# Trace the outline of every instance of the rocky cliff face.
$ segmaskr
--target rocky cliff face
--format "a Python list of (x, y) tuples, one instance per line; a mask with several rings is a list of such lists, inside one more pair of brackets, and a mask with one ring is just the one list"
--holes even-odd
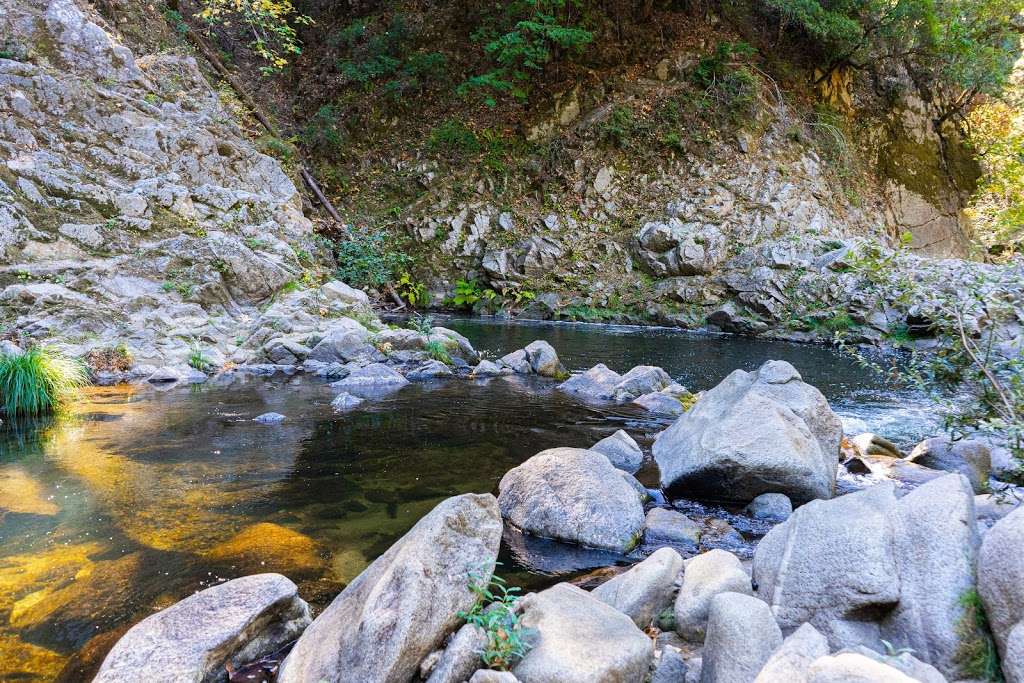
[(0, 324), (30, 336), (65, 343), (77, 354), (94, 346), (125, 342), (140, 360), (182, 359), (194, 341), (215, 342), (229, 358), (253, 331), (261, 315), (256, 308), (301, 274), (298, 256), (311, 252), (312, 225), (302, 216), (300, 195), (277, 161), (254, 150), (189, 56), (168, 54), (134, 57), (85, 6), (70, 0), (0, 1), (0, 35), (5, 36), (0, 61)]

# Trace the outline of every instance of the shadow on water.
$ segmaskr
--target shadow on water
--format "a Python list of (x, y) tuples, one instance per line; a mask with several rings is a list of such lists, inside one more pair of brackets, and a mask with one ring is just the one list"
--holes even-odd
[[(206, 586), (241, 575), (275, 570), (295, 579), (305, 599), (321, 607), (438, 502), (458, 493), (494, 491), (502, 475), (543, 448), (588, 445), (623, 427), (646, 448), (666, 423), (630, 406), (590, 406), (563, 395), (548, 380), (515, 377), (413, 384), (341, 415), (331, 411), (332, 388), (314, 378), (217, 377), (199, 388), (114, 387), (89, 389), (71, 417), (0, 431), (0, 617), (0, 680), (85, 680), (124, 628), (148, 614)], [(550, 340), (573, 370), (601, 362), (623, 371), (638, 363), (659, 364), (691, 389), (709, 388), (736, 367), (752, 368), (769, 358), (790, 359), (844, 414), (898, 425), (906, 434), (927, 429), (909, 411), (914, 401), (888, 396), (852, 363), (823, 348), (616, 328), (496, 325), (472, 321), (448, 321), (493, 357), (541, 337)], [(503, 571), (517, 583), (533, 588), (591, 568), (636, 560), (508, 534), (502, 552)], [(742, 554), (765, 530), (731, 511), (695, 506), (688, 514), (722, 519), (734, 526)], [(288, 416), (280, 425), (258, 425), (251, 418), (271, 410)], [(657, 484), (657, 471), (649, 462), (637, 476), (649, 487)]]

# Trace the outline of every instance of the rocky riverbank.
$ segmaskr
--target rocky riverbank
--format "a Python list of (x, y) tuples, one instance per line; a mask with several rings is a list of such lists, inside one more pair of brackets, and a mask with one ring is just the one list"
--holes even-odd
[[(112, 648), (97, 677), (98, 681), (219, 680), (253, 674), (282, 681), (576, 682), (905, 681), (935, 682), (983, 678), (1000, 663), (1007, 682), (1024, 681), (1024, 656), (1017, 642), (1024, 613), (1021, 492), (993, 477), (991, 451), (985, 443), (929, 439), (905, 457), (877, 435), (846, 436), (826, 400), (786, 362), (770, 361), (754, 372), (737, 371), (700, 396), (654, 442), (653, 456), (661, 473), (661, 490), (647, 490), (630, 475), (647, 456), (623, 430), (598, 442), (545, 450), (505, 474), (494, 494), (463, 494), (440, 503), (343, 590), (314, 620), (289, 579), (272, 574), (244, 577), (207, 589), (138, 623)], [(620, 565), (626, 553), (641, 561), (520, 597), (492, 583), (500, 545), (515, 536), (548, 538), (564, 546), (604, 551)], [(601, 366), (563, 381), (556, 351), (541, 341), (494, 362), (479, 362), (489, 376), (518, 372), (545, 375), (562, 391), (583, 401), (625, 402), (653, 394), (670, 398), (681, 390), (659, 368), (639, 367), (621, 376)], [(683, 513), (684, 499), (725, 500), (771, 527), (749, 561), (700, 543), (708, 531)], [(392, 388), (407, 367), (385, 361), (361, 365), (306, 358), (360, 379), (339, 391)], [(859, 478), (858, 490), (843, 493), (836, 476)], [(483, 377), (467, 366), (459, 375)]]

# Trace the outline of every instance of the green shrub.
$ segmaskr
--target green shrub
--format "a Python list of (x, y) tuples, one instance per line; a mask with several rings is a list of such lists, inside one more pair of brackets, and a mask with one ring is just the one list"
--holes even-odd
[(87, 383), (86, 371), (81, 364), (48, 347), (33, 346), (20, 355), (10, 355), (0, 356), (0, 397), (5, 412), (10, 415), (36, 416), (57, 410), (75, 395), (76, 390)]
[(382, 232), (354, 232), (350, 239), (336, 244), (335, 251), (338, 266), (336, 272), (336, 277), (354, 287), (380, 287), (393, 282), (412, 262), (412, 258), (400, 251), (388, 241), (388, 236)]
[(494, 574), (488, 579), (484, 573), (478, 570), (470, 571), (469, 587), (477, 597), (477, 601), (470, 611), (458, 613), (460, 617), (484, 630), (488, 642), (480, 653), (481, 659), (488, 668), (502, 670), (509, 670), (529, 651), (530, 646), (527, 640), (530, 630), (523, 627), (515, 610), (515, 605), (520, 588), (507, 586), (507, 582)]
[(743, 41), (735, 43), (727, 42), (718, 43), (713, 53), (699, 60), (692, 74), (692, 80), (696, 85), (704, 90), (704, 101), (710, 100), (715, 111), (727, 114), (735, 122), (749, 113), (756, 101), (758, 92), (758, 78), (745, 62), (755, 55), (756, 49)]
[(328, 152), (339, 151), (343, 146), (346, 139), (346, 132), (339, 122), (338, 112), (333, 105), (324, 105), (319, 108), (308, 121), (302, 132), (301, 137), (304, 143), (309, 147)]
[(201, 347), (196, 343), (191, 346), (190, 354), (188, 358), (188, 364), (193, 368), (201, 372), (208, 372), (214, 368), (214, 364), (205, 354)]
[(625, 147), (626, 143), (634, 131), (636, 124), (632, 109), (622, 106), (617, 106), (612, 109), (607, 119), (599, 126), (599, 133), (601, 140), (621, 148)]
[(428, 148), (436, 152), (444, 151), (453, 154), (475, 154), (481, 151), (481, 144), (475, 133), (463, 123), (454, 119), (447, 119), (432, 130), (427, 141)]

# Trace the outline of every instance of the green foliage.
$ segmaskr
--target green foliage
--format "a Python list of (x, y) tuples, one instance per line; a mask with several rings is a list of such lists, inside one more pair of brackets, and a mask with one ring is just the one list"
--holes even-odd
[(756, 49), (743, 41), (734, 43), (719, 41), (713, 53), (699, 60), (691, 75), (694, 84), (704, 91), (703, 99), (712, 104), (712, 111), (728, 114), (737, 124), (742, 117), (750, 114), (758, 96), (759, 80), (747, 62), (756, 54)]
[(337, 109), (331, 105), (323, 105), (310, 117), (302, 131), (301, 138), (307, 147), (325, 152), (336, 152), (341, 150), (346, 140), (346, 132), (343, 126), (339, 121), (339, 115)]
[(1003, 681), (999, 657), (981, 598), (975, 588), (971, 588), (960, 597), (959, 603), (964, 610), (957, 628), (960, 639), (960, 645), (956, 654), (956, 661), (960, 668), (960, 674), (966, 678), (988, 681)]
[(78, 388), (88, 383), (84, 367), (78, 362), (65, 356), (53, 348), (34, 346), (19, 355), (0, 355), (0, 402), (8, 416), (35, 416), (53, 412), (72, 399)]
[(399, 296), (413, 307), (423, 307), (429, 305), (430, 301), (430, 296), (424, 284), (414, 281), (408, 272), (404, 272), (395, 283), (395, 289)]
[(764, 5), (778, 15), (784, 27), (793, 27), (813, 47), (818, 50), (827, 67), (850, 66), (860, 68), (888, 60), (902, 60), (911, 64), (913, 69), (951, 87), (989, 94), (999, 94), (1020, 50), (1018, 30), (1013, 23), (1024, 8), (1024, 0), (972, 0), (968, 2), (935, 2), (931, 0), (763, 0)]
[(427, 342), (424, 348), (430, 358), (444, 363), (447, 365), (453, 365), (453, 358), (443, 342), (435, 339)]
[(447, 58), (440, 52), (413, 51), (411, 46), (414, 37), (403, 14), (395, 14), (385, 23), (378, 17), (367, 17), (356, 20), (336, 33), (329, 42), (344, 50), (348, 55), (337, 61), (336, 67), (346, 82), (370, 87), (377, 82), (383, 82), (384, 92), (394, 101), (400, 101), (405, 94), (421, 90), (428, 82), (441, 80), (446, 76)]
[(381, 287), (395, 281), (400, 273), (404, 272), (412, 262), (412, 258), (391, 244), (386, 233), (360, 231), (353, 233), (351, 239), (337, 243), (335, 249), (337, 264), (336, 277), (354, 287)]
[(576, 11), (580, 3), (576, 0), (516, 0), (512, 2), (496, 4), (497, 12), (484, 20), (473, 36), (474, 41), (483, 44), (483, 50), (495, 65), (490, 71), (471, 77), (459, 86), (458, 91), (462, 95), (474, 91), (485, 92), (485, 101), (491, 106), (496, 105), (495, 94), (506, 94), (523, 101), (529, 93), (530, 80), (559, 58), (578, 54), (594, 40), (594, 34), (579, 23)]
[(201, 372), (208, 372), (214, 368), (214, 364), (205, 354), (198, 342), (194, 342), (191, 347), (188, 359), (188, 364), (193, 368)]
[(273, 73), (287, 66), (289, 57), (302, 54), (295, 26), (313, 24), (312, 19), (298, 12), (290, 0), (200, 0), (200, 10), (195, 16), (210, 25), (230, 26), (233, 20), (239, 20), (244, 26), (245, 33), (254, 36), (249, 47), (266, 63), (262, 69), (264, 73)]
[(431, 132), (426, 143), (430, 150), (436, 152), (445, 152), (456, 155), (468, 155), (478, 153), (481, 149), (481, 144), (475, 133), (462, 122), (454, 119), (449, 119), (436, 126)]
[(479, 570), (469, 571), (469, 587), (477, 597), (477, 601), (469, 611), (459, 612), (458, 616), (481, 628), (486, 633), (487, 643), (480, 653), (481, 659), (488, 668), (508, 671), (530, 650), (530, 644), (526, 641), (532, 631), (523, 627), (515, 608), (521, 590), (517, 587), (509, 587), (506, 581), (495, 575)]
[(407, 327), (424, 335), (429, 335), (433, 327), (433, 322), (430, 316), (415, 315), (407, 321)]
[(598, 128), (599, 136), (603, 141), (621, 148), (626, 146), (627, 141), (633, 133), (636, 126), (633, 110), (624, 106), (615, 106), (611, 111), (607, 119), (601, 123)]
[(493, 301), (498, 295), (492, 288), (483, 288), (476, 280), (460, 280), (455, 283), (455, 294), (450, 301), (450, 304), (460, 308), (471, 308), (479, 301)]

